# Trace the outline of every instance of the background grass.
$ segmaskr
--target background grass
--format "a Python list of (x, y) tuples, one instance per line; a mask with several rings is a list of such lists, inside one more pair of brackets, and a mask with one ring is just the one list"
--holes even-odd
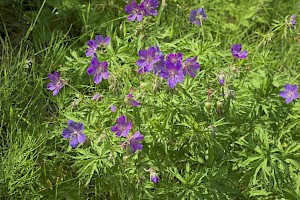
[[(97, 0), (93, 1), (77, 0), (59, 0), (0, 1), (1, 24), (0, 29), (0, 160), (0, 199), (7, 199), (252, 199), (300, 199), (299, 101), (288, 105), (278, 96), (286, 83), (299, 84), (299, 19), (294, 30), (288, 24), (289, 17), (295, 13), (299, 16), (299, 1), (269, 0), (238, 1), (234, 0), (195, 1), (171, 0), (160, 2), (158, 16), (144, 19), (143, 24), (128, 22), (124, 9), (126, 1)], [(195, 79), (188, 78), (173, 91), (168, 90), (165, 82), (148, 74), (138, 77), (136, 63), (138, 50), (158, 44), (164, 54), (180, 52), (186, 57), (198, 56), (198, 60), (201, 64), (201, 70)], [(100, 59), (109, 61), (111, 77), (96, 87), (86, 72), (90, 59), (85, 57), (86, 42), (98, 34), (111, 37), (111, 43)], [(120, 115), (125, 113), (133, 122), (135, 131), (140, 130), (145, 137), (142, 152), (128, 156), (118, 145), (119, 141), (109, 129)], [(67, 141), (61, 137), (62, 130), (66, 127), (68, 119), (84, 122), (89, 141), (75, 150), (71, 150)], [(47, 74), (57, 69), (71, 87), (66, 85), (55, 98), (46, 88), (48, 81)], [(201, 28), (193, 25), (188, 21), (189, 11), (203, 6), (208, 17)], [(232, 62), (230, 45), (241, 42), (244, 48), (250, 52), (247, 60)], [(134, 96), (143, 103), (140, 109), (125, 106), (123, 99), (134, 88)], [(148, 167), (154, 167), (162, 181), (154, 186), (149, 179)], [(226, 71), (228, 85), (222, 89), (218, 84), (216, 77), (220, 70)], [(89, 98), (96, 92), (100, 92), (104, 97), (100, 104), (92, 103)], [(215, 89), (211, 102), (213, 107), (209, 110), (205, 106), (208, 97), (207, 89)], [(234, 98), (221, 98), (217, 95), (224, 90), (234, 90)], [(218, 99), (223, 102), (222, 115), (216, 106)], [(118, 106), (117, 113), (112, 113), (109, 108), (113, 104)]]

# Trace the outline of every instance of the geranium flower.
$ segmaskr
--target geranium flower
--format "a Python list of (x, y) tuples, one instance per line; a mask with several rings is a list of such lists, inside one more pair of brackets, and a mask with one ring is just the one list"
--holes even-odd
[(84, 125), (80, 122), (76, 124), (73, 120), (68, 120), (68, 126), (69, 128), (64, 129), (62, 133), (62, 136), (65, 138), (70, 138), (70, 145), (72, 148), (76, 148), (77, 147), (79, 143), (84, 143), (85, 139), (86, 141), (86, 137), (83, 133), (84, 127)]
[(291, 16), (290, 23), (292, 29), (294, 29), (294, 27), (296, 24), (296, 14), (295, 14)]
[(200, 65), (197, 61), (197, 56), (193, 57), (195, 58), (187, 58), (184, 65), (183, 70), (184, 75), (185, 75), (189, 74), (190, 76), (195, 77), (196, 75), (196, 71), (199, 70), (200, 70)]
[(125, 7), (125, 11), (128, 15), (129, 13), (128, 20), (129, 21), (135, 21), (133, 20), (141, 21), (143, 17), (142, 10), (141, 6), (139, 5), (133, 0), (131, 3), (126, 5)]
[(108, 68), (108, 64), (105, 60), (105, 62), (99, 62), (96, 55), (92, 58), (90, 67), (87, 69), (87, 73), (90, 75), (94, 75), (94, 82), (95, 84), (99, 84), (102, 80), (103, 79), (108, 79), (109, 75), (109, 73), (107, 69)]
[(298, 87), (295, 83), (295, 85), (286, 84), (283, 91), (280, 94), (281, 97), (286, 99), (285, 100), (286, 104), (288, 104), (292, 101), (298, 98)]
[(206, 19), (206, 17), (207, 17), (205, 12), (204, 9), (205, 8), (200, 8), (197, 10), (192, 10), (190, 11), (190, 15), (189, 19), (190, 21), (198, 26), (201, 26), (204, 19)]
[(124, 136), (122, 137), (127, 137), (132, 127), (132, 123), (128, 120), (127, 122), (126, 116), (122, 115), (122, 116), (118, 118), (117, 123), (116, 125), (111, 128), (111, 131), (116, 132), (116, 136), (119, 137)]
[(102, 96), (99, 94), (97, 93), (94, 95), (93, 96), (91, 99), (92, 100), (99, 102), (102, 100)]
[(47, 89), (53, 91), (53, 96), (56, 96), (61, 88), (63, 87), (63, 84), (59, 74), (56, 70), (53, 74), (48, 73), (48, 78), (49, 78), (51, 82), (47, 85)]
[(159, 67), (162, 65), (161, 60), (163, 60), (163, 56), (158, 47), (151, 46), (151, 47), (148, 48), (148, 50), (141, 49), (138, 54), (139, 56), (139, 60), (135, 63), (140, 67), (138, 71), (139, 74), (152, 71), (152, 70), (156, 71), (153, 73), (157, 73), (157, 71), (162, 69), (162, 67)]
[(158, 7), (159, 3), (157, 0), (145, 0), (141, 3), (141, 7), (146, 17), (147, 16), (151, 15), (155, 16), (157, 15), (157, 11), (156, 8)]
[(127, 100), (129, 104), (130, 104), (134, 107), (136, 107), (140, 105), (140, 103), (134, 99), (132, 93), (129, 93), (126, 97)]
[(169, 62), (166, 64), (166, 68), (161, 71), (161, 77), (165, 79), (168, 79), (168, 84), (170, 88), (174, 88), (177, 84), (177, 83), (185, 81), (184, 80), (184, 75), (182, 70), (182, 66), (181, 63), (178, 62), (177, 64), (171, 63), (173, 62)]
[(248, 51), (241, 51), (242, 49), (242, 45), (240, 44), (233, 44), (231, 47), (231, 51), (233, 56), (236, 58), (243, 59), (247, 57)]
[(130, 146), (131, 149), (133, 154), (138, 150), (142, 150), (143, 146), (141, 143), (141, 142), (144, 138), (144, 136), (138, 131), (130, 138), (129, 142), (127, 141), (128, 142), (124, 142), (123, 141), (122, 146), (125, 148), (129, 146)]

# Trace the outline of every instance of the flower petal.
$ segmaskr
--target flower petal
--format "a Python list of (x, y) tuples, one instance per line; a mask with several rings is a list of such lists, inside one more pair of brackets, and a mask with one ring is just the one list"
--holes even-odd
[(62, 135), (64, 138), (70, 138), (73, 132), (69, 129), (67, 128), (63, 130)]
[(73, 132), (76, 132), (76, 125), (74, 121), (72, 120), (68, 120), (68, 125), (69, 129)]
[(79, 133), (77, 136), (78, 142), (80, 143), (84, 143), (86, 139), (86, 136), (83, 134)]
[(77, 147), (79, 143), (78, 144), (78, 140), (77, 136), (73, 136), (75, 137), (72, 137), (70, 141), (70, 145), (72, 148), (76, 148)]

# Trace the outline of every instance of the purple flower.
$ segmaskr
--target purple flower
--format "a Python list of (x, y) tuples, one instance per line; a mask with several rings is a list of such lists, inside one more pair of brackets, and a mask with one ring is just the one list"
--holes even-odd
[(122, 116), (118, 118), (117, 123), (116, 125), (111, 128), (111, 131), (116, 132), (116, 136), (119, 137), (124, 136), (122, 137), (127, 137), (129, 133), (131, 128), (132, 128), (132, 124), (129, 120), (127, 121), (125, 116), (123, 114)]
[(225, 81), (225, 75), (223, 71), (221, 71), (218, 76), (218, 80), (220, 85), (223, 85)]
[(134, 107), (136, 107), (140, 105), (140, 103), (138, 101), (134, 100), (132, 93), (129, 93), (126, 97), (127, 101)]
[(179, 53), (175, 54), (169, 54), (167, 57), (166, 61), (166, 65), (169, 65), (171, 63), (175, 64), (180, 63), (181, 66), (182, 64), (182, 58), (183, 54)]
[(97, 41), (95, 40), (89, 40), (88, 43), (87, 43), (89, 47), (86, 51), (86, 56), (88, 57), (92, 56), (96, 53), (98, 46)]
[(141, 7), (144, 12), (145, 16), (147, 16), (151, 15), (155, 16), (157, 15), (157, 11), (156, 8), (158, 7), (159, 3), (157, 0), (145, 0), (141, 3)]
[(92, 100), (99, 102), (101, 101), (102, 97), (100, 94), (96, 93), (91, 99)]
[(248, 51), (241, 51), (242, 49), (242, 45), (240, 44), (233, 44), (231, 47), (231, 51), (233, 56), (236, 58), (243, 59), (247, 57)]
[(157, 57), (159, 57), (159, 61), (154, 64), (153, 66), (153, 70), (154, 74), (158, 74), (158, 72), (159, 72), (165, 68), (165, 65), (164, 56), (160, 50), (160, 49), (157, 45), (156, 47)]
[(87, 69), (87, 73), (90, 75), (94, 75), (94, 83), (99, 84), (102, 80), (103, 79), (108, 79), (109, 75), (107, 68), (108, 68), (108, 64), (105, 60), (105, 62), (99, 62), (96, 55), (92, 58), (90, 67)]
[(286, 104), (288, 104), (293, 100), (298, 98), (298, 87), (295, 83), (295, 85), (286, 84), (283, 91), (280, 94), (281, 97), (286, 99), (285, 100)]
[(157, 184), (158, 182), (159, 184), (159, 178), (157, 174), (154, 169), (150, 168), (149, 172), (150, 170), (150, 177), (153, 183)]
[(164, 59), (162, 58), (164, 57), (160, 51), (160, 50), (158, 46), (156, 48), (152, 46), (147, 49), (149, 50), (143, 50), (145, 49), (140, 50), (138, 54), (139, 54), (139, 60), (135, 63), (140, 67), (138, 71), (139, 74), (152, 71), (153, 70), (155, 70), (157, 74), (157, 72), (160, 68), (161, 70), (161, 65), (159, 62)]
[(51, 82), (47, 85), (47, 89), (53, 91), (53, 96), (56, 96), (57, 95), (59, 91), (63, 86), (62, 79), (61, 81), (60, 76), (56, 70), (53, 74), (48, 73), (48, 78), (49, 78)]
[(72, 148), (76, 148), (77, 147), (79, 143), (84, 143), (85, 139), (86, 141), (86, 137), (83, 133), (84, 127), (84, 125), (80, 122), (76, 124), (73, 120), (68, 120), (68, 126), (69, 128), (64, 129), (62, 133), (62, 136), (65, 138), (70, 138), (70, 145)]
[(136, 19), (137, 21), (141, 21), (143, 17), (142, 10), (141, 6), (139, 5), (133, 0), (131, 3), (126, 5), (125, 7), (125, 11), (128, 15), (129, 13), (128, 21), (134, 21)]
[(184, 80), (184, 75), (182, 70), (182, 66), (181, 63), (178, 62), (175, 64), (171, 62), (170, 61), (167, 65), (166, 63), (166, 69), (163, 69), (160, 74), (162, 78), (167, 79), (168, 79), (168, 84), (170, 88), (174, 88), (178, 82), (183, 82)]
[(296, 24), (296, 14), (295, 14), (291, 16), (290, 21), (291, 28), (294, 29), (294, 27)]
[(187, 58), (184, 65), (183, 71), (184, 75), (188, 74), (193, 77), (197, 76), (196, 75), (196, 71), (200, 69), (200, 64), (195, 60), (197, 60), (197, 56), (193, 57), (195, 58)]
[(96, 40), (89, 40), (88, 43), (89, 48), (86, 51), (86, 56), (88, 57), (93, 56), (96, 52), (98, 47), (103, 46), (108, 46), (108, 45), (110, 41), (110, 37), (106, 37), (105, 39), (102, 35), (97, 35), (95, 39)]
[(122, 143), (123, 148), (130, 146), (133, 154), (138, 150), (142, 150), (143, 146), (140, 142), (144, 139), (144, 136), (138, 131), (130, 138), (129, 142), (126, 142)]
[(111, 106), (111, 111), (114, 112), (116, 112), (116, 108), (118, 108), (114, 105)]
[(110, 37), (105, 37), (105, 38), (101, 35), (97, 35), (95, 38), (98, 45), (99, 46), (108, 46), (108, 45), (110, 42)]
[(206, 19), (206, 17), (207, 17), (205, 12), (204, 9), (205, 8), (200, 8), (197, 10), (192, 10), (190, 11), (190, 15), (189, 19), (190, 21), (198, 26), (201, 26), (204, 19)]

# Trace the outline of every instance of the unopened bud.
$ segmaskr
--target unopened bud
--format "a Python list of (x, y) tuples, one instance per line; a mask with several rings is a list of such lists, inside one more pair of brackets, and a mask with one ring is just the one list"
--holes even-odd
[(223, 106), (223, 102), (219, 100), (217, 102), (217, 108), (222, 108)]
[(205, 104), (205, 108), (209, 111), (211, 109), (212, 103), (210, 102), (206, 102)]
[(126, 162), (127, 162), (127, 161), (129, 157), (130, 156), (125, 155), (124, 157), (123, 155), (123, 161)]

